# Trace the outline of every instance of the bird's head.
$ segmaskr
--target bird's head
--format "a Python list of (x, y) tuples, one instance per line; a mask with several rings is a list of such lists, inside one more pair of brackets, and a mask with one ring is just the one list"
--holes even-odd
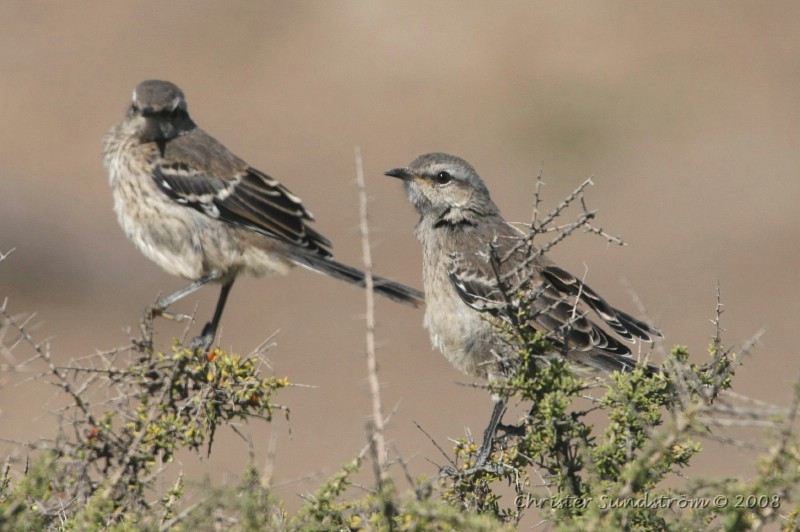
[(401, 179), (404, 183), (409, 199), (422, 218), (433, 217), (437, 223), (455, 224), (472, 222), (478, 217), (497, 213), (497, 208), (491, 200), (488, 189), (473, 167), (461, 158), (442, 153), (429, 153), (416, 158), (407, 168), (397, 168), (386, 171), (385, 175)]
[(171, 82), (158, 80), (146, 80), (137, 85), (133, 92), (131, 105), (128, 110), (128, 121), (137, 127), (141, 139), (146, 142), (153, 141), (166, 141), (176, 137), (196, 127), (189, 116), (185, 97), (181, 89)]

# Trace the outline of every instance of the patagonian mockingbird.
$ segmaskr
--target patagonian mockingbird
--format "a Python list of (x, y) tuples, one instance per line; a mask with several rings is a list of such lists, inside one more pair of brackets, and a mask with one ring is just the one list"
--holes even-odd
[[(249, 165), (195, 124), (189, 115), (184, 94), (176, 85), (166, 81), (148, 80), (134, 88), (132, 102), (124, 119), (109, 130), (104, 139), (103, 156), (113, 194), (115, 210), (124, 232), (140, 251), (168, 273), (192, 280), (187, 287), (157, 301), (154, 309), (158, 314), (176, 301), (211, 282), (221, 283), (222, 287), (213, 318), (193, 343), (206, 349), (213, 341), (229, 292), (238, 274), (244, 272), (257, 276), (286, 274), (297, 265), (364, 287), (365, 273), (332, 259), (330, 241), (310, 226), (313, 217), (300, 200), (278, 181)], [(385, 278), (375, 277), (375, 292), (395, 301), (414, 306), (423, 303), (423, 293)]]
[[(638, 339), (647, 343), (662, 335), (656, 328), (612, 307), (590, 287), (526, 244), (524, 234), (503, 219), (485, 184), (472, 166), (461, 158), (441, 153), (421, 155), (407, 167), (388, 170), (385, 174), (402, 180), (410, 201), (420, 216), (414, 235), (423, 247), (423, 273), (426, 302), (425, 323), (433, 345), (457, 368), (471, 376), (493, 380), (505, 376), (515, 356), (513, 348), (498, 330), (497, 321), (511, 321), (509, 300), (524, 301), (530, 325), (550, 338), (570, 360), (580, 365), (608, 371), (633, 369), (636, 365), (629, 348), (588, 317), (590, 310), (621, 339), (633, 343)], [(498, 399), (478, 457), (481, 464), (489, 454), (494, 432), (505, 410), (505, 398)], [(654, 366), (648, 366), (648, 371), (658, 371)]]

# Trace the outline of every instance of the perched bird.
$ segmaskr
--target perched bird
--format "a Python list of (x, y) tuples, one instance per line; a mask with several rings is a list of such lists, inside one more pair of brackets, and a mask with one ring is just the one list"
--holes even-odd
[[(510, 299), (520, 302), (519, 294), (523, 293), (529, 319), (536, 330), (547, 334), (571, 360), (579, 364), (608, 371), (632, 369), (636, 364), (629, 348), (587, 316), (589, 309), (619, 337), (628, 342), (649, 341), (662, 335), (656, 328), (612, 307), (591, 288), (525, 243), (523, 233), (504, 220), (490, 196), (488, 188), (472, 166), (461, 158), (442, 153), (430, 153), (418, 157), (408, 167), (388, 170), (385, 174), (402, 180), (410, 201), (420, 216), (414, 235), (423, 247), (423, 274), (426, 302), (425, 323), (433, 345), (457, 368), (471, 376), (492, 379), (504, 377), (515, 356), (514, 349), (497, 329), (497, 320), (509, 320)], [(498, 398), (482, 449), (484, 460), (490, 449), (491, 440), (505, 408), (505, 399)]]
[[(141, 252), (167, 272), (194, 281), (185, 288), (156, 302), (155, 311), (161, 312), (174, 302), (211, 282), (221, 283), (222, 287), (214, 315), (194, 342), (207, 348), (213, 341), (229, 292), (238, 274), (243, 272), (257, 276), (286, 274), (297, 265), (364, 287), (364, 272), (332, 259), (330, 241), (309, 225), (313, 217), (300, 200), (278, 181), (249, 165), (196, 125), (190, 117), (183, 91), (168, 81), (148, 80), (137, 85), (125, 118), (109, 130), (103, 141), (103, 159), (108, 171), (118, 220), (127, 236)], [(423, 293), (385, 278), (375, 277), (375, 290), (379, 294), (401, 303), (417, 306), (423, 302)]]

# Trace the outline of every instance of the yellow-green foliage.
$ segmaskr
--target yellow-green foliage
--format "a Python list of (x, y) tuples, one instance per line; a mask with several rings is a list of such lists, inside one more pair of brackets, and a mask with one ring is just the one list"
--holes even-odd
[[(716, 415), (715, 402), (731, 387), (736, 355), (714, 338), (707, 364), (691, 363), (687, 347), (675, 347), (659, 374), (642, 369), (609, 375), (602, 384), (578, 373), (535, 331), (503, 324), (502, 331), (519, 349), (508, 380), (491, 384), (491, 391), (509, 398), (524, 412), (514, 425), (500, 427), (488, 462), (477, 468), (478, 443), (464, 437), (456, 441), (450, 465), (431, 479), (417, 481), (405, 493), (388, 480), (366, 493), (349, 489), (365, 458), (358, 456), (315, 490), (296, 514), (290, 515), (253, 465), (244, 472), (239, 483), (227, 486), (203, 485), (201, 498), (185, 496), (198, 486), (185, 486), (181, 478), (156, 498), (153, 485), (160, 479), (156, 464), (169, 462), (180, 449), (211, 452), (215, 432), (234, 419), (255, 418), (269, 422), (278, 408), (273, 395), (288, 384), (288, 379), (262, 376), (259, 360), (215, 349), (205, 356), (176, 344), (168, 354), (135, 347), (129, 362), (59, 374), (57, 381), (74, 404), (63, 417), (70, 430), (61, 432), (47, 451), (35, 453), (24, 472), (6, 466), (0, 479), (0, 530), (167, 530), (200, 532), (224, 529), (247, 531), (268, 530), (511, 530), (532, 514), (556, 530), (692, 530), (713, 527), (728, 530), (747, 530), (778, 522), (790, 531), (800, 520), (794, 499), (800, 479), (800, 445), (792, 429), (800, 397), (800, 383), (788, 416), (774, 416), (774, 443), (760, 461), (756, 477), (749, 479), (706, 479), (678, 482), (678, 475), (702, 449), (699, 440), (709, 433), (707, 419)], [(602, 428), (593, 426), (589, 413), (601, 412)], [(99, 390), (111, 391), (101, 401), (96, 397)]]
[[(169, 355), (142, 348), (132, 364), (84, 369), (93, 377), (81, 380), (83, 373), (76, 370), (76, 382), (62, 381), (61, 387), (69, 390), (75, 405), (71, 410), (72, 435), (61, 434), (52, 449), (34, 460), (32, 467), (14, 483), (8, 470), (0, 487), (0, 529), (40, 530), (50, 528), (85, 530), (113, 528), (117, 530), (156, 528), (175, 517), (183, 494), (183, 485), (179, 482), (162, 497), (156, 510), (148, 500), (149, 492), (159, 477), (153, 472), (157, 462), (170, 462), (175, 452), (183, 449), (198, 450), (204, 446), (210, 454), (215, 433), (221, 426), (234, 419), (257, 418), (270, 422), (276, 408), (286, 410), (273, 402), (274, 393), (288, 385), (288, 379), (261, 376), (259, 359), (244, 357), (215, 349), (204, 355), (176, 344)], [(98, 391), (110, 389), (111, 398), (94, 405), (91, 399)]]

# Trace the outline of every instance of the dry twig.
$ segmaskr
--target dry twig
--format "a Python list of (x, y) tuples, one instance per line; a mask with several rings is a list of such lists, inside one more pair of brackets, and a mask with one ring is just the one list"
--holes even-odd
[(379, 485), (383, 485), (388, 479), (386, 464), (386, 447), (384, 435), (384, 424), (383, 409), (380, 394), (380, 384), (377, 373), (378, 371), (375, 348), (374, 287), (373, 271), (369, 237), (368, 216), (366, 186), (364, 178), (362, 159), (360, 148), (355, 148), (355, 156), (356, 176), (359, 194), (360, 229), (363, 261), (365, 273), (366, 317), (366, 354), (369, 386), (372, 405), (372, 418), (369, 431), (371, 447), (374, 460), (375, 472)]

